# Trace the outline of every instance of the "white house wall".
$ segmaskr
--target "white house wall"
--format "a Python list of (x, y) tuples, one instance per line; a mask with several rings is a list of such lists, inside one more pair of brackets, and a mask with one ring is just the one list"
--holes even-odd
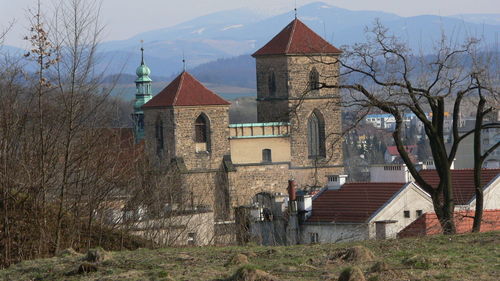
[[(496, 209), (500, 209), (500, 176), (497, 176), (484, 191), (484, 208), (482, 209), (487, 209), (491, 210)], [(474, 199), (469, 205), (465, 206), (460, 206), (459, 210), (468, 209), (473, 209), (475, 208), (476, 200)]]
[(311, 233), (318, 233), (318, 243), (332, 243), (352, 241), (365, 240), (368, 238), (367, 225), (365, 224), (347, 224), (341, 223), (307, 224), (308, 223), (301, 225), (300, 230), (300, 244), (311, 244)]
[[(372, 239), (376, 238), (375, 221), (396, 221), (395, 223), (387, 224), (386, 233), (386, 238), (395, 238), (397, 233), (412, 222), (417, 219), (417, 210), (422, 210), (422, 213), (433, 211), (433, 207), (431, 199), (429, 195), (419, 188), (413, 183), (409, 183), (407, 187), (402, 191), (369, 221), (369, 238)], [(410, 217), (405, 219), (404, 215), (404, 211), (410, 211)]]

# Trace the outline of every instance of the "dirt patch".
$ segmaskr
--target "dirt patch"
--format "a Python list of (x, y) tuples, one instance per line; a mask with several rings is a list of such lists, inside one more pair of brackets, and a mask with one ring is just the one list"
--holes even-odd
[(248, 258), (246, 255), (238, 253), (238, 254), (233, 255), (226, 263), (225, 266), (228, 267), (228, 266), (241, 265), (248, 264), (249, 262)]
[(357, 267), (351, 267), (343, 270), (339, 277), (338, 281), (366, 281), (366, 280), (362, 271)]
[(225, 281), (281, 281), (280, 279), (264, 271), (255, 268), (249, 267), (240, 267), (242, 268), (238, 269), (236, 273), (228, 279)]
[(373, 253), (367, 248), (362, 246), (355, 246), (350, 248), (339, 250), (329, 257), (330, 260), (341, 260), (347, 262), (364, 262), (373, 261), (375, 257)]

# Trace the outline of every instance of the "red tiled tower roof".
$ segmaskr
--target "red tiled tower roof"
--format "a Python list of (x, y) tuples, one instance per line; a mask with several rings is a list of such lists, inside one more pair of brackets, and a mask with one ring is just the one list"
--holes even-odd
[(346, 183), (338, 190), (327, 190), (321, 193), (317, 198), (313, 200), (312, 207), (312, 215), (306, 222), (351, 222), (360, 223), (365, 222), (378, 210), (406, 185), (406, 183), (374, 183), (364, 182), (362, 183)]
[(342, 52), (322, 38), (298, 19), (295, 19), (265, 45), (251, 56), (272, 55), (295, 54), (339, 54)]
[[(453, 188), (455, 204), (460, 205), (467, 205), (474, 197), (475, 192), (474, 181), (474, 169), (463, 169), (461, 170), (451, 170), (452, 186)], [(426, 182), (435, 188), (438, 186), (440, 179), (436, 171), (437, 170), (423, 170), (419, 172), (419, 173)], [(500, 174), (500, 169), (482, 169), (481, 178), (481, 183), (483, 188)]]
[(180, 75), (175, 78), (172, 82), (159, 93), (150, 100), (150, 101), (143, 105), (143, 108), (177, 106), (189, 106), (212, 105), (229, 105), (230, 103), (208, 89), (191, 75), (184, 70)]

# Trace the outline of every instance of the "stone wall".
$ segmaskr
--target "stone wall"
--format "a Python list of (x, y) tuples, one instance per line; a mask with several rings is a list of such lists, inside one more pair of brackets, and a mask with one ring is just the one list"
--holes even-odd
[(256, 194), (261, 192), (276, 193), (287, 193), (288, 180), (295, 179), (299, 185), (299, 188), (306, 188), (314, 186), (325, 186), (327, 182), (327, 175), (339, 174), (343, 172), (343, 167), (317, 168), (304, 168), (290, 167), (290, 163), (281, 163), (279, 164), (243, 165), (235, 165), (237, 171), (229, 173), (229, 196), (231, 200), (230, 204), (232, 208), (243, 205), (247, 205), (252, 203), (252, 199)]
[[(257, 92), (257, 114), (258, 122), (275, 122), (288, 121), (288, 104), (286, 100), (288, 96), (288, 62), (286, 56), (266, 56), (264, 57), (257, 57), (256, 62)], [(271, 95), (269, 91), (269, 77), (273, 71), (275, 75), (276, 89), (276, 95)]]
[[(229, 123), (228, 106), (210, 106), (196, 107), (192, 107), (174, 107), (175, 137), (175, 157), (182, 157), (188, 170), (199, 169), (218, 169), (221, 163), (223, 156), (230, 154), (229, 137)], [(208, 118), (210, 131), (209, 136), (208, 151), (196, 152), (195, 139), (195, 121), (203, 112)]]
[[(144, 110), (145, 134), (145, 152), (147, 155), (150, 162), (156, 167), (160, 169), (164, 169), (169, 165), (172, 158), (175, 157), (175, 132), (174, 130), (175, 126), (173, 113), (174, 114), (173, 108), (148, 108)], [(158, 121), (162, 121), (163, 126), (164, 148), (159, 155), (157, 152), (156, 125)]]

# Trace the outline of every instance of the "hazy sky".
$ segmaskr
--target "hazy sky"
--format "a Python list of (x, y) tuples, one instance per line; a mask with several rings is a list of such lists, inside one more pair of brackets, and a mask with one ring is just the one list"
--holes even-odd
[[(102, 22), (107, 25), (105, 41), (109, 40), (124, 39), (143, 31), (166, 27), (206, 14), (218, 11), (239, 8), (249, 8), (272, 14), (293, 10), (296, 0), (102, 0)], [(404, 16), (411, 16), (423, 14), (450, 15), (465, 13), (500, 13), (500, 0), (421, 0), (416, 1), (400, 0), (323, 0), (321, 1), (339, 7), (354, 10), (377, 10), (389, 12)], [(6, 43), (13, 45), (20, 46), (24, 44), (21, 39), (27, 30), (26, 10), (35, 4), (37, 0), (0, 0), (0, 28), (4, 28), (10, 21), (15, 20), (15, 25), (8, 37)], [(42, 0), (42, 7), (49, 10), (58, 0)], [(298, 7), (318, 0), (297, 0)]]

